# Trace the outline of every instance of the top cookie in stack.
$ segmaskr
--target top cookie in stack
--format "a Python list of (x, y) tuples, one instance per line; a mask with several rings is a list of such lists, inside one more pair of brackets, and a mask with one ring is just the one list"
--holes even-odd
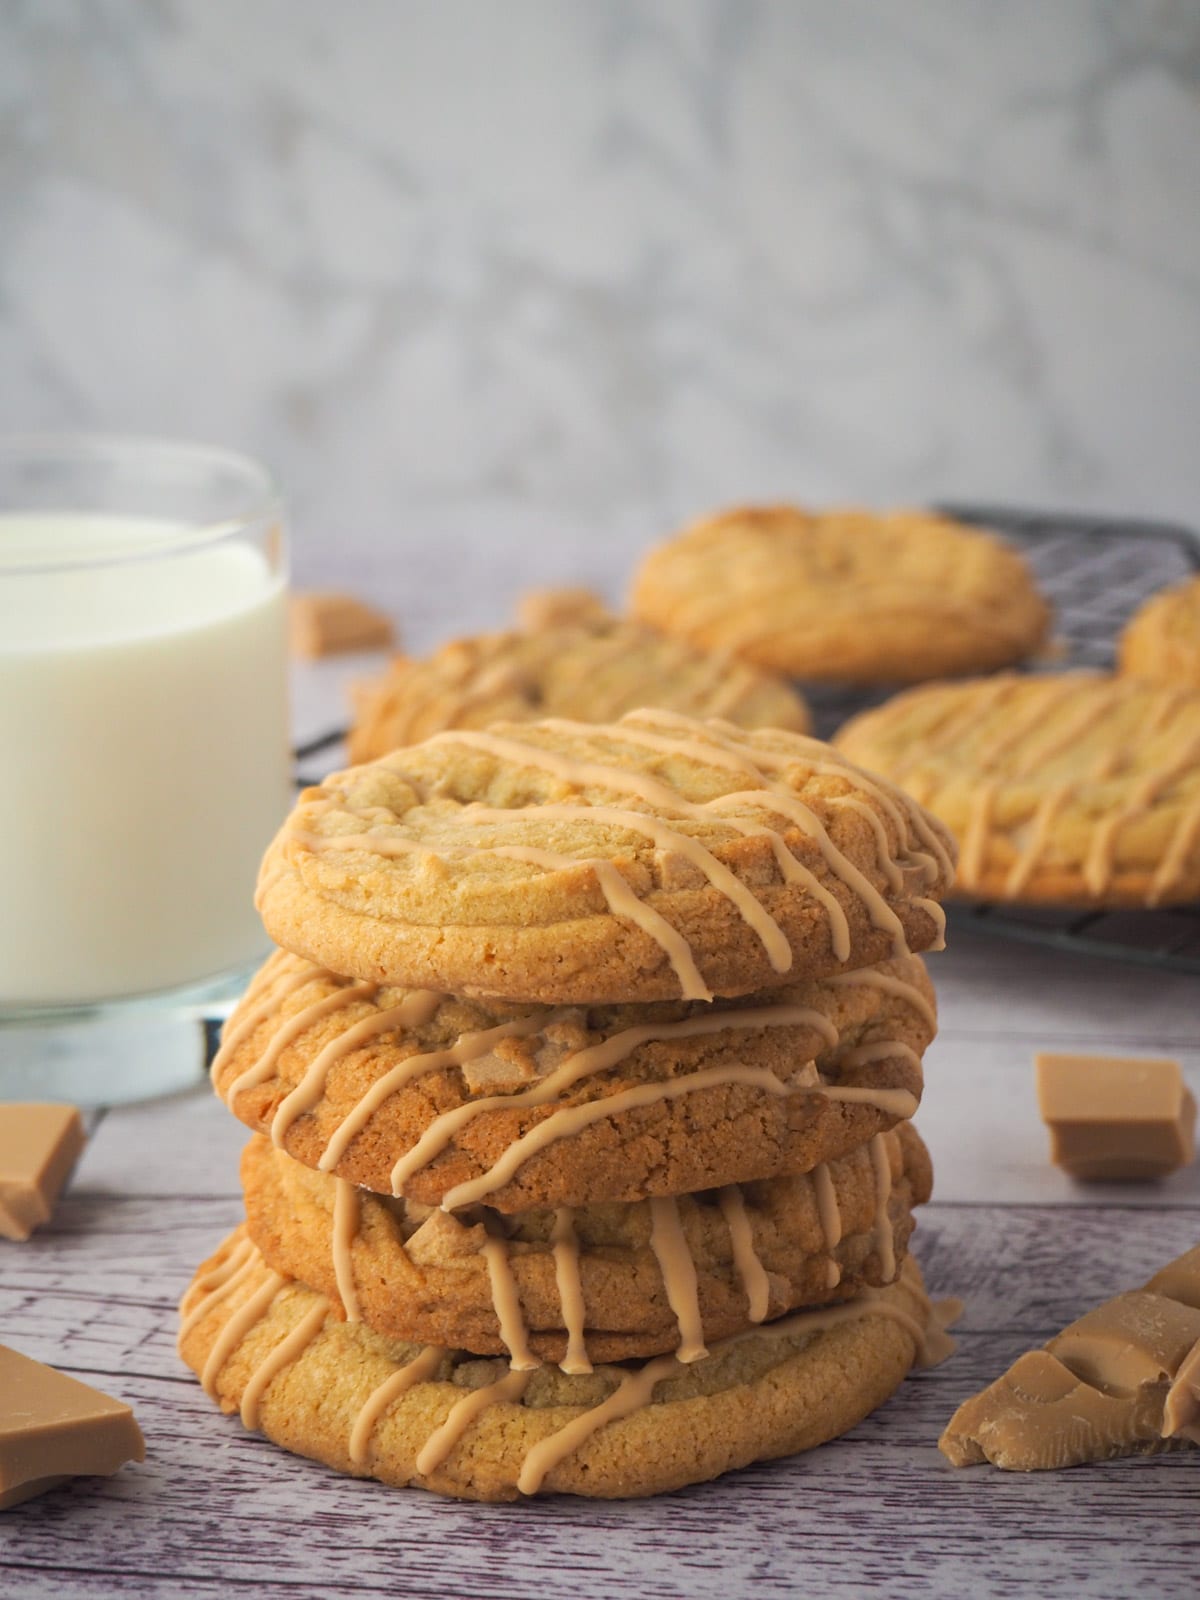
[(931, 1192), (929, 1156), (910, 1125), (936, 1020), (933, 993), (916, 950), (938, 943), (953, 860), (948, 836), (903, 795), (807, 738), (641, 711), (603, 728), (553, 721), (443, 734), (308, 790), (264, 861), (259, 904), (280, 944), (232, 1018), (213, 1069), (218, 1093), (255, 1134), (242, 1163), (248, 1221), (201, 1270), (185, 1298), (181, 1351), (219, 1401), (281, 1443), (348, 1471), (486, 1500), (553, 1490), (604, 1496), (654, 1493), (832, 1438), (882, 1402), (927, 1348), (930, 1307), (907, 1251), (913, 1211)]
[(747, 732), (722, 723), (642, 710), (600, 727), (557, 720), (447, 732), (307, 790), (264, 860), (257, 905), (275, 942), (342, 975), (460, 994), (559, 1003), (616, 1003), (737, 996), (938, 946), (945, 924), (938, 902), (953, 877), (950, 836), (899, 788), (873, 778), (821, 742), (775, 730)]

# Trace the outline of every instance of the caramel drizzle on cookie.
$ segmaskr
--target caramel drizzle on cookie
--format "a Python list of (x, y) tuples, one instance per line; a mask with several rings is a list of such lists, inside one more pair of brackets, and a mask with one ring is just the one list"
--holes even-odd
[(755, 1247), (753, 1228), (748, 1215), (744, 1195), (739, 1185), (726, 1185), (718, 1191), (718, 1202), (728, 1230), (735, 1268), (747, 1297), (748, 1316), (751, 1323), (760, 1323), (766, 1318), (770, 1302), (770, 1284), (768, 1276)]
[(343, 1120), (329, 1140), (317, 1163), (318, 1170), (329, 1171), (335, 1168), (349, 1146), (381, 1105), (403, 1086), (423, 1076), (449, 1066), (462, 1066), (489, 1053), (495, 1044), (508, 1037), (528, 1037), (538, 1032), (551, 1020), (544, 1013), (513, 1019), (490, 1028), (460, 1035), (453, 1045), (407, 1057), (374, 1083)]
[[(311, 983), (321, 980), (327, 975), (323, 969), (310, 967), (287, 976), (280, 982), (275, 981), (286, 956), (278, 952), (266, 964), (248, 990), (242, 1004), (256, 998), (255, 1003), (233, 1027), (226, 1026), (223, 1030), (221, 1044), (214, 1057), (211, 1070), (214, 1085), (218, 1082), (222, 1069), (256, 1028), (275, 1014), (284, 999)], [(265, 998), (257, 1001), (256, 997), (265, 994)]]
[[(785, 793), (764, 774), (763, 767), (784, 770), (804, 763), (728, 737), (719, 738), (732, 724), (714, 723), (701, 730), (710, 737), (668, 741), (673, 751), (705, 763), (744, 771), (758, 785), (696, 805), (654, 777), (609, 764), (578, 759), (518, 739), (479, 731), (443, 730), (427, 743), (451, 743), (548, 773), (576, 789), (588, 784), (636, 797), (660, 813), (727, 827), (743, 836), (767, 839), (784, 881), (802, 883), (827, 912), (834, 957), (844, 963), (850, 956), (849, 922), (839, 900), (794, 855), (777, 827), (721, 814), (729, 808), (750, 806), (787, 819), (815, 844), (831, 874), (862, 902), (873, 926), (889, 934), (896, 955), (908, 953), (903, 925), (885, 897), (834, 843), (814, 811), (795, 795)], [(458, 813), (462, 821), (511, 821), (520, 814), (589, 821), (640, 833), (691, 862), (734, 907), (757, 936), (774, 971), (790, 971), (793, 953), (786, 935), (755, 894), (698, 839), (680, 832), (659, 818), (622, 807), (548, 804), (509, 810), (471, 804)], [(665, 921), (643, 904), (615, 870), (603, 874), (598, 860), (483, 845), (472, 854), (504, 854), (552, 869), (591, 867), (613, 914), (630, 918), (661, 945), (686, 998), (713, 998), (678, 933), (664, 940)], [(926, 880), (949, 868), (949, 855), (931, 825), (898, 789), (893, 796), (845, 761), (830, 760), (827, 747), (807, 740), (812, 770), (836, 773), (873, 796), (895, 825), (903, 847), (912, 828), (930, 848), (913, 856)], [(409, 839), (366, 832), (327, 836), (306, 832), (295, 820), (287, 826), (288, 838), (313, 852), (357, 849), (385, 855), (430, 854), (428, 846)], [(601, 730), (614, 739), (645, 743), (660, 738), (653, 726), (678, 727), (677, 723), (641, 712), (630, 715), (652, 724), (649, 730), (623, 722)], [(329, 789), (317, 807), (369, 820), (396, 821), (384, 807), (353, 808), (342, 790)], [(902, 880), (884, 826), (877, 818), (872, 822), (885, 880), (894, 889)], [(552, 719), (548, 726), (594, 737), (596, 727)]]
[(244, 1426), (250, 1429), (258, 1428), (261, 1400), (268, 1386), (280, 1372), (303, 1354), (324, 1326), (329, 1310), (329, 1303), (323, 1299), (311, 1309), (281, 1342), (268, 1351), (246, 1382), (240, 1406), (240, 1418)]
[[(466, 1124), (488, 1111), (546, 1105), (581, 1080), (621, 1065), (641, 1044), (709, 1035), (727, 1031), (786, 1026), (814, 1027), (833, 1047), (838, 1041), (837, 1031), (823, 1014), (806, 1007), (779, 1005), (760, 1008), (717, 1010), (691, 1018), (624, 1029), (597, 1043), (576, 1051), (533, 1088), (514, 1095), (488, 1096), (456, 1107), (431, 1120), (417, 1143), (396, 1162), (390, 1179), (393, 1195), (401, 1194), (405, 1182), (428, 1165)], [(539, 1128), (544, 1129), (571, 1111), (592, 1112), (579, 1126), (595, 1119), (595, 1105), (603, 1106), (600, 1115), (611, 1114), (625, 1098), (619, 1093), (598, 1102), (552, 1114)], [(629, 1104), (649, 1104), (674, 1083), (700, 1087), (701, 1072), (668, 1083), (642, 1086), (656, 1091), (649, 1100), (635, 1100)], [(529, 1033), (536, 1032), (558, 1013), (526, 1020)], [(326, 1164), (333, 1145), (332, 1140), (319, 1164), (324, 1171), (336, 1163), (337, 1155)], [(355, 1109), (355, 1132), (363, 1124)], [(345, 1123), (335, 1136), (344, 1149), (341, 1136)], [(546, 1142), (563, 1135), (555, 1131)], [(387, 1081), (382, 1078), (370, 1093)]]
[(493, 1306), (498, 1321), (501, 1339), (509, 1353), (509, 1364), (514, 1371), (530, 1371), (542, 1364), (530, 1349), (516, 1281), (509, 1255), (507, 1240), (490, 1231), (482, 1250), (488, 1272)]
[[(483, 1097), (454, 1108), (431, 1121), (416, 1144), (397, 1161), (391, 1175), (392, 1194), (400, 1196), (405, 1182), (435, 1159), (465, 1124), (488, 1111), (545, 1105), (583, 1079), (619, 1065), (643, 1043), (774, 1026), (808, 1026), (818, 1031), (832, 1048), (838, 1044), (838, 1031), (823, 1013), (806, 1007), (777, 1005), (759, 1008), (721, 1009), (680, 1021), (629, 1028), (572, 1054), (540, 1083), (520, 1094)], [(452, 1190), (443, 1200), (444, 1210), (471, 1203), (499, 1186), (533, 1153), (607, 1115), (726, 1083), (751, 1083), (776, 1096), (802, 1092), (874, 1103), (882, 1110), (908, 1117), (916, 1107), (916, 1099), (906, 1090), (856, 1089), (821, 1084), (787, 1085), (767, 1069), (734, 1067), (704, 1070), (658, 1084), (647, 1084), (592, 1103), (558, 1110), (513, 1144), (487, 1173)], [(460, 1036), (452, 1045), (408, 1056), (371, 1085), (330, 1137), (317, 1162), (318, 1170), (331, 1172), (380, 1106), (403, 1086), (427, 1074), (478, 1059), (507, 1037), (531, 1037), (554, 1021), (571, 1014), (570, 1008), (527, 1016)], [(441, 999), (429, 991), (412, 991), (392, 1007), (360, 1020), (318, 1052), (301, 1082), (282, 1102), (271, 1123), (272, 1141), (280, 1147), (295, 1117), (315, 1106), (333, 1063), (375, 1034), (429, 1020)], [(266, 1080), (286, 1044), (299, 1037), (308, 1026), (361, 999), (373, 998), (376, 986), (346, 983), (284, 1020), (257, 1059), (230, 1085), (225, 1098), (230, 1104), (240, 1089)], [(843, 1062), (853, 1066), (899, 1054), (920, 1068), (919, 1054), (900, 1041), (883, 1040), (845, 1052)], [(887, 974), (848, 974), (843, 977), (884, 989), (886, 978), (925, 1015), (931, 1015), (920, 992)], [(233, 1050), (270, 1011), (257, 1008), (231, 1033), (227, 1048)], [(285, 992), (315, 977), (307, 973), (294, 976)]]
[(353, 1184), (337, 1176), (335, 1182), (335, 1195), (332, 1221), (331, 1248), (333, 1268), (339, 1296), (348, 1321), (355, 1322), (362, 1320), (355, 1282), (353, 1255), (353, 1246), (360, 1228), (360, 1203), (358, 1193)]
[[(680, 1343), (675, 1355), (685, 1365), (706, 1355), (694, 1257), (688, 1244), (677, 1198), (651, 1199), (651, 1250), (657, 1260), (668, 1302), (676, 1317)], [(586, 1344), (586, 1316), (579, 1249), (572, 1208), (557, 1208), (551, 1240), (566, 1348), (560, 1367), (569, 1376), (593, 1371)], [(484, 1221), (488, 1236), (482, 1248), (500, 1335), (514, 1370), (531, 1370), (542, 1363), (531, 1351), (508, 1241), (499, 1231), (500, 1219)], [(769, 1310), (770, 1281), (755, 1248), (754, 1229), (741, 1187), (732, 1183), (715, 1192), (728, 1231), (733, 1265), (747, 1297), (749, 1321), (762, 1322)], [(335, 1279), (348, 1322), (360, 1321), (350, 1250), (358, 1227), (358, 1195), (353, 1186), (337, 1178), (333, 1225)], [(869, 1144), (876, 1200), (875, 1237), (885, 1279), (895, 1276), (895, 1256), (887, 1209), (893, 1186), (886, 1136), (880, 1134)], [(823, 1162), (809, 1174), (826, 1249), (829, 1253), (829, 1288), (840, 1282), (841, 1268), (833, 1254), (843, 1237), (842, 1221), (829, 1165)], [(343, 1260), (338, 1262), (338, 1229), (343, 1229)], [(339, 1209), (348, 1198), (348, 1220), (339, 1220)]]
[(821, 1163), (813, 1170), (812, 1178), (816, 1203), (825, 1246), (829, 1259), (827, 1266), (827, 1286), (832, 1289), (840, 1283), (842, 1275), (841, 1265), (834, 1253), (843, 1238), (843, 1228), (836, 1190), (828, 1163)]
[(680, 1341), (675, 1356), (680, 1363), (689, 1364), (706, 1356), (708, 1351), (705, 1345), (695, 1262), (683, 1229), (678, 1203), (675, 1197), (655, 1197), (650, 1200), (651, 1229), (650, 1242), (652, 1251), (658, 1263), (667, 1299), (677, 1323)]
[[(953, 879), (954, 859), (935, 825), (909, 793), (893, 785), (886, 785), (842, 755), (832, 756), (828, 745), (811, 738), (795, 736), (806, 748), (805, 764), (816, 773), (850, 779), (856, 788), (873, 797), (894, 827), (905, 859), (917, 865), (928, 882)], [(727, 723), (715, 722), (711, 725), (721, 734), (726, 749), (741, 756), (765, 781), (770, 772), (784, 772), (798, 764), (797, 757), (763, 749), (748, 742), (744, 730)], [(880, 843), (880, 867), (886, 876), (895, 862), (885, 830)], [(910, 832), (926, 847), (923, 851), (913, 848)], [(855, 797), (833, 797), (833, 804), (848, 804)], [(656, 712), (649, 715), (653, 721), (666, 722), (666, 714)], [(863, 803), (855, 799), (856, 809)]]
[[(249, 1237), (243, 1236), (225, 1259), (208, 1272), (196, 1279), (185, 1294), (180, 1304), (181, 1319), (177, 1339), (177, 1351), (181, 1352), (183, 1340), (220, 1300), (235, 1292), (240, 1283), (252, 1274), (257, 1264), (257, 1252)], [(198, 1296), (186, 1311), (186, 1307), (193, 1296)]]
[(897, 1268), (892, 1227), (889, 1212), (889, 1204), (892, 1188), (892, 1174), (887, 1143), (882, 1134), (876, 1134), (870, 1141), (869, 1150), (874, 1173), (876, 1206), (874, 1231), (876, 1251), (879, 1255), (883, 1280), (888, 1283), (895, 1277)]
[(510, 1369), (498, 1380), (480, 1389), (468, 1391), (462, 1398), (453, 1404), (442, 1422), (428, 1438), (415, 1460), (416, 1472), (426, 1477), (445, 1461), (473, 1421), (484, 1411), (494, 1404), (519, 1403), (532, 1377), (532, 1371)]
[[(372, 1000), (379, 986), (371, 983), (339, 981), (339, 987), (331, 994), (323, 996), (288, 1017), (274, 1033), (257, 1059), (230, 1083), (224, 1095), (225, 1103), (231, 1107), (238, 1095), (270, 1077), (283, 1050), (315, 1023), (357, 1000)], [(224, 1042), (213, 1063), (214, 1074), (218, 1073), (222, 1064), (221, 1055), (225, 1048)], [(241, 1043), (239, 1028), (230, 1039), (230, 1053)], [(319, 972), (314, 976), (324, 978), (331, 974)], [(267, 1015), (275, 1008), (273, 1002), (268, 1006)], [(311, 981), (315, 974), (309, 973), (304, 981)]]
[(592, 1373), (593, 1368), (586, 1347), (586, 1313), (582, 1282), (579, 1246), (571, 1208), (561, 1207), (556, 1210), (551, 1240), (555, 1265), (556, 1282), (564, 1328), (567, 1334), (566, 1352), (559, 1366), (563, 1372), (572, 1375)]
[(447, 1354), (441, 1347), (429, 1346), (423, 1348), (415, 1358), (390, 1376), (370, 1393), (357, 1415), (350, 1434), (348, 1453), (354, 1465), (364, 1465), (369, 1459), (370, 1438), (381, 1417), (393, 1403), (417, 1384), (431, 1380)]
[(289, 1281), (286, 1275), (270, 1270), (266, 1280), (238, 1309), (224, 1326), (213, 1345), (200, 1376), (202, 1385), (209, 1397), (217, 1399), (217, 1379), (227, 1360), (255, 1326), (264, 1318), (280, 1291)]
[[(979, 889), (984, 885), (998, 797), (1009, 784), (1033, 777), (1042, 767), (1064, 753), (1145, 687), (1133, 679), (1087, 680), (1094, 686), (1072, 710), (1071, 703), (1080, 693), (1080, 676), (1067, 673), (1044, 693), (1031, 695), (1021, 715), (1015, 716), (973, 757), (982, 777), (970, 801), (959, 868), (959, 881), (964, 888)], [(1081, 871), (1088, 893), (1099, 899), (1109, 889), (1116, 867), (1118, 841), (1123, 828), (1147, 814), (1157, 799), (1200, 764), (1200, 735), (1192, 738), (1176, 759), (1138, 781), (1127, 801), (1094, 823)], [(1128, 765), (1129, 750), (1115, 744), (1101, 751), (1085, 774), (1053, 784), (1039, 800), (1029, 820), (1024, 841), (1006, 875), (1003, 891), (1008, 898), (1019, 898), (1045, 858), (1059, 816), (1088, 786), (1113, 777)], [(913, 739), (911, 755), (893, 768), (897, 778), (954, 747), (962, 734), (1017, 694), (1029, 680), (1011, 675), (968, 697), (964, 706), (952, 695), (949, 715), (922, 739)], [(1178, 877), (1200, 832), (1199, 795), (1182, 812), (1156, 868), (1148, 897), (1151, 904), (1160, 900)], [(1189, 701), (1187, 693), (1161, 693), (1141, 731), (1147, 737), (1162, 732)], [(927, 767), (909, 787), (927, 800), (936, 789), (936, 778)]]
[[(771, 1069), (735, 1065), (696, 1071), (683, 1078), (639, 1086), (595, 1101), (557, 1111), (513, 1142), (498, 1160), (480, 1176), (451, 1187), (443, 1195), (441, 1206), (447, 1212), (478, 1202), (510, 1180), (528, 1159), (558, 1140), (574, 1136), (584, 1128), (611, 1115), (682, 1097), (705, 1088), (734, 1084), (748, 1085), (780, 1099), (804, 1093), (844, 1102), (873, 1104), (887, 1115), (909, 1118), (917, 1109), (917, 1097), (908, 1090), (810, 1083), (784, 1084)], [(457, 1108), (432, 1123), (416, 1146), (393, 1169), (394, 1192), (427, 1162), (425, 1142), (448, 1141), (461, 1125), (483, 1109), (542, 1102), (538, 1090), (526, 1094)], [(845, 1064), (852, 1065), (896, 1055), (907, 1055), (919, 1067), (920, 1057), (900, 1041), (881, 1041), (846, 1053)], [(444, 1125), (454, 1118), (455, 1127)]]
[(932, 1028), (936, 1028), (936, 1008), (915, 985), (894, 974), (881, 972), (874, 969), (864, 969), (858, 971), (834, 975), (822, 981), (827, 985), (840, 988), (871, 988), (902, 999)]
[[(443, 996), (433, 991), (409, 991), (396, 1003), (364, 1018), (336, 1037), (315, 1056), (298, 1085), (281, 1102), (270, 1124), (270, 1136), (275, 1147), (282, 1147), (288, 1132), (297, 1118), (312, 1111), (324, 1094), (330, 1072), (338, 1061), (379, 1035), (405, 1028), (418, 1028), (429, 1022), (442, 1002)], [(346, 1004), (363, 997), (352, 990), (343, 991)]]
[[(868, 1289), (857, 1299), (834, 1306), (805, 1311), (738, 1333), (714, 1346), (712, 1356), (752, 1339), (807, 1337), (868, 1315), (884, 1316), (904, 1327), (913, 1340), (913, 1364), (927, 1364), (949, 1353), (943, 1327), (958, 1309), (957, 1304), (934, 1308), (907, 1261), (900, 1274), (919, 1303), (921, 1320), (885, 1297), (885, 1291)], [(527, 1450), (516, 1483), (521, 1494), (536, 1494), (550, 1472), (608, 1424), (649, 1405), (658, 1384), (688, 1370), (676, 1355), (666, 1355), (623, 1373), (616, 1388), (599, 1404), (591, 1406)], [(520, 1404), (534, 1373), (509, 1367), (500, 1377), (453, 1402), (418, 1453), (414, 1464), (417, 1474), (427, 1477), (446, 1461), (475, 1419), (494, 1404)], [(371, 1436), (389, 1407), (418, 1384), (432, 1380), (451, 1352), (429, 1345), (370, 1391), (352, 1422), (347, 1453), (355, 1466), (369, 1461)], [(326, 1326), (330, 1302), (320, 1295), (298, 1323), (271, 1345), (247, 1381), (240, 1405), (246, 1427), (258, 1427), (263, 1396), (278, 1373), (301, 1357)], [(283, 1288), (293, 1281), (269, 1270), (266, 1279), (234, 1313), (215, 1339), (201, 1375), (206, 1391), (215, 1397), (220, 1370), (253, 1329), (265, 1319)], [(202, 1315), (212, 1305), (211, 1295), (204, 1295), (193, 1309)], [(265, 1265), (255, 1251), (246, 1263), (254, 1269)], [(195, 1284), (184, 1297), (185, 1308), (195, 1289)]]
[[(751, 805), (789, 818), (816, 844), (831, 872), (860, 897), (874, 926), (891, 933), (895, 955), (909, 953), (903, 927), (884, 897), (835, 845), (814, 812), (797, 797), (777, 791), (747, 756), (743, 758), (762, 788), (736, 791), (701, 804), (689, 802), (664, 782), (620, 767), (568, 757), (519, 740), (488, 733), (451, 731), (434, 736), (430, 743), (451, 742), (551, 774), (576, 788), (589, 784), (634, 796), (657, 809), (703, 822), (721, 822), (744, 834), (778, 838), (783, 854), (795, 859), (776, 829), (719, 815), (726, 807)], [(786, 935), (749, 889), (698, 841), (653, 819), (627, 809), (578, 805), (567, 807), (521, 807), (520, 815), (566, 811), (573, 820), (590, 817), (648, 835), (660, 848), (672, 849), (696, 865), (719, 891), (724, 893), (759, 937), (775, 972), (789, 971), (793, 957)], [(514, 812), (471, 806), (464, 809), (463, 817), (512, 820)], [(598, 731), (585, 724), (573, 724), (575, 732), (585, 737)], [(619, 723), (603, 731), (619, 740), (624, 726)], [(843, 762), (837, 765), (843, 774), (848, 770)], [(563, 730), (573, 725), (559, 722)]]

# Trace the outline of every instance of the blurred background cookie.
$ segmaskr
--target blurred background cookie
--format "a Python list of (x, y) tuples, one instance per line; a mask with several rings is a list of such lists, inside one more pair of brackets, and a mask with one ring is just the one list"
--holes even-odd
[(645, 705), (701, 717), (720, 716), (748, 728), (772, 726), (803, 733), (809, 729), (809, 715), (802, 697), (783, 680), (718, 651), (707, 651), (612, 615), (595, 595), (584, 589), (531, 591), (521, 603), (519, 628), (450, 641), (425, 659), (395, 658), (385, 676), (354, 688), (354, 724), (348, 739), (352, 761), (366, 761), (450, 727), (481, 728), (496, 720), (523, 721), (548, 715), (602, 723)]
[(1200, 894), (1200, 690), (1175, 690), (1129, 678), (1083, 673), (1033, 677), (1010, 674), (965, 683), (928, 685), (908, 692), (848, 722), (836, 743), (849, 757), (891, 777), (947, 824), (961, 844), (956, 891), (983, 898), (1098, 906), (1135, 906), (1186, 902)]
[(786, 505), (735, 508), (692, 526), (646, 556), (636, 576), (631, 597), (634, 615), (701, 648), (726, 650), (766, 668), (801, 678), (859, 683), (903, 682), (998, 669), (1025, 659), (1043, 644), (1051, 616), (1022, 557), (992, 535), (930, 512), (836, 509), (814, 512)]
[(1118, 649), (1120, 670), (1124, 673), (1166, 684), (1200, 687), (1200, 575), (1152, 596), (1135, 613), (1121, 635)]

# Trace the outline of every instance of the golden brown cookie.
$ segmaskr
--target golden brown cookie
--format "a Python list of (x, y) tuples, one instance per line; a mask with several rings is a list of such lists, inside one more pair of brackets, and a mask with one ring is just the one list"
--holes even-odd
[(306, 790), (264, 859), (258, 906), (275, 942), (343, 974), (458, 993), (558, 1002), (603, 1003), (745, 994), (796, 978), (855, 968), (938, 943), (945, 922), (937, 902), (953, 872), (947, 835), (900, 791), (857, 770), (825, 744), (777, 730), (749, 732), (660, 712), (637, 712), (606, 728), (558, 720), (445, 733)]
[(552, 716), (604, 723), (645, 705), (701, 716), (722, 716), (745, 728), (774, 726), (804, 733), (809, 727), (807, 708), (798, 693), (780, 679), (726, 655), (703, 652), (686, 643), (609, 614), (595, 598), (577, 591), (529, 596), (523, 610), (524, 628), (454, 640), (423, 659), (396, 657), (383, 677), (354, 689), (354, 724), (348, 740), (351, 759), (358, 764), (451, 727), (482, 728), (495, 721), (519, 722)]
[(932, 989), (918, 957), (712, 1006), (690, 1001), (614, 1007), (551, 1007), (473, 1000), (371, 985), (340, 977), (279, 952), (269, 960), (230, 1019), (212, 1070), (215, 1089), (237, 1116), (300, 1161), (373, 1190), (455, 1207), (483, 1202), (500, 1210), (634, 1200), (806, 1170), (853, 1148), (915, 1110), (922, 1085), (921, 1055), (936, 1029)]
[(1119, 642), (1119, 668), (1122, 673), (1174, 687), (1200, 688), (1200, 579), (1199, 575), (1152, 596), (1139, 608), (1124, 629)]
[(1022, 557), (992, 535), (927, 511), (806, 510), (779, 505), (737, 508), (698, 523), (647, 555), (636, 577), (631, 604), (636, 617), (703, 649), (728, 651), (764, 667), (804, 679), (860, 683), (903, 682), (1002, 668), (1036, 652), (1046, 636), (1050, 614)]
[(531, 1356), (578, 1370), (578, 1363), (644, 1358), (719, 1340), (797, 1308), (851, 1297), (867, 1284), (879, 1286), (895, 1278), (912, 1228), (912, 1207), (929, 1199), (932, 1177), (928, 1153), (909, 1123), (811, 1174), (645, 1202), (523, 1212), (509, 1217), (481, 1205), (459, 1215), (373, 1194), (299, 1164), (259, 1135), (247, 1147), (241, 1163), (249, 1232), (268, 1265), (308, 1284), (368, 1326), (391, 1337), (508, 1355), (518, 1365)]
[(836, 740), (845, 753), (899, 781), (957, 835), (961, 845), (957, 890), (990, 899), (1106, 906), (1178, 903), (1200, 896), (1200, 690), (1176, 690), (1132, 679), (1072, 673), (1038, 677), (1007, 675), (967, 683), (931, 685), (908, 692), (848, 722)]
[(344, 1320), (322, 1295), (269, 1269), (239, 1229), (200, 1270), (182, 1301), (181, 1355), (220, 1405), (285, 1448), (348, 1473), (475, 1500), (515, 1500), (522, 1494), (574, 1493), (603, 1499), (663, 1493), (743, 1465), (811, 1448), (851, 1428), (892, 1394), (913, 1362), (941, 1352), (918, 1270), (910, 1257), (896, 1283), (846, 1304), (798, 1314), (717, 1345), (707, 1357), (685, 1366), (674, 1357), (569, 1376), (552, 1366), (513, 1371), (505, 1361), (395, 1341)]

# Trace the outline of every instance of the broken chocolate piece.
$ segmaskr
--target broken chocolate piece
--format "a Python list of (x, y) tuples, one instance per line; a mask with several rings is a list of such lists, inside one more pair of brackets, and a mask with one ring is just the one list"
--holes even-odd
[(0, 1103), (0, 1236), (21, 1241), (28, 1240), (34, 1228), (48, 1221), (60, 1192), (87, 1139), (78, 1110), (70, 1105), (33, 1103)]
[(1051, 1130), (1051, 1159), (1077, 1179), (1088, 1181), (1137, 1181), (1162, 1177), (1193, 1160), (1196, 1107), (1176, 1061), (1160, 1058), (1133, 1058), (1041, 1053), (1034, 1058), (1041, 1115)]
[(145, 1460), (144, 1440), (130, 1407), (56, 1370), (0, 1345), (0, 1510), (14, 1506), (74, 1476), (114, 1474), (125, 1462)]
[(1200, 1292), (1200, 1246), (1160, 1270), (1142, 1289), (1125, 1293), (1086, 1313), (1039, 1349), (1022, 1355), (998, 1380), (959, 1406), (938, 1443), (954, 1466), (986, 1462), (1010, 1470), (1045, 1470), (1136, 1453), (1152, 1453), (1200, 1437)]
[(390, 648), (394, 643), (395, 631), (390, 618), (349, 594), (325, 591), (295, 592), (290, 597), (290, 636), (292, 653), (300, 657), (314, 659), (334, 654)]
[(938, 1445), (955, 1467), (988, 1462), (1003, 1469), (1030, 1471), (1056, 1468), (1159, 1447), (1163, 1397), (1162, 1387), (1155, 1395), (1148, 1388), (1115, 1397), (1096, 1389), (1077, 1377), (1047, 1349), (1024, 1353), (1000, 1379), (959, 1407)]
[(1162, 1433), (1167, 1438), (1175, 1437), (1200, 1445), (1200, 1342), (1197, 1342), (1181, 1364), (1167, 1395), (1164, 1407)]

